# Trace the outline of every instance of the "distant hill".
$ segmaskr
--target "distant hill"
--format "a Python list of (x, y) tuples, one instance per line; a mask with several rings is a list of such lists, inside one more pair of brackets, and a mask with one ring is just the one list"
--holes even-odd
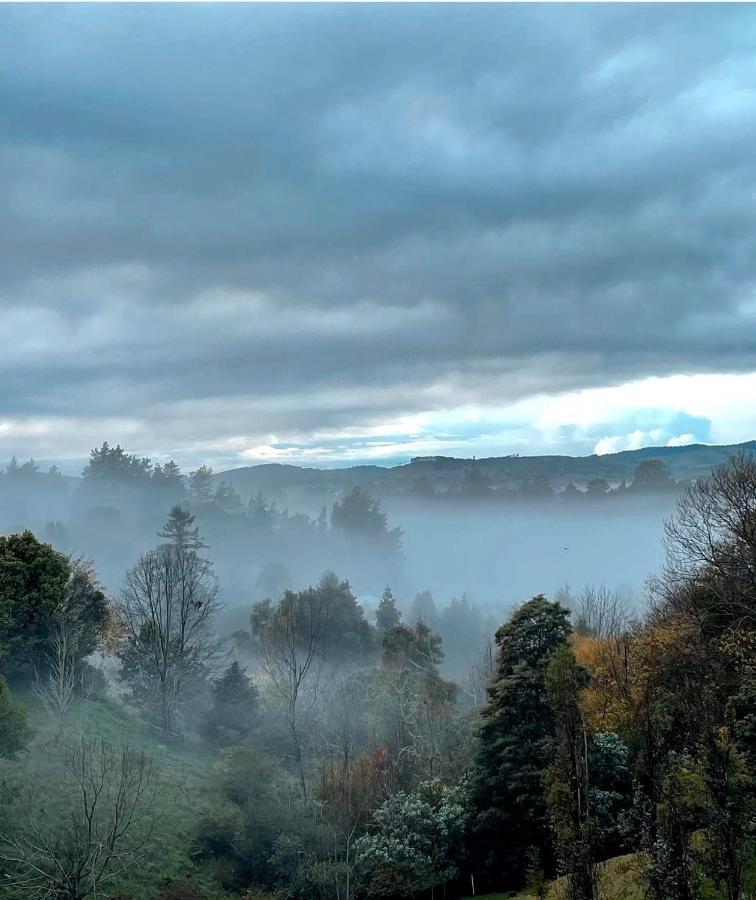
[(636, 467), (642, 460), (661, 459), (674, 479), (679, 482), (694, 480), (737, 453), (756, 454), (756, 440), (740, 444), (719, 446), (698, 444), (676, 447), (650, 447), (610, 454), (579, 457), (553, 455), (543, 456), (513, 456), (470, 459), (438, 456), (413, 458), (409, 463), (388, 467), (369, 465), (330, 469), (322, 469), (282, 464), (263, 464), (228, 470), (217, 474), (216, 479), (225, 481), (244, 497), (259, 491), (272, 497), (283, 493), (326, 494), (343, 491), (356, 484), (363, 486), (378, 495), (402, 494), (411, 491), (419, 479), (426, 478), (438, 492), (460, 483), (466, 469), (476, 467), (487, 476), (494, 487), (515, 487), (532, 480), (547, 479), (553, 487), (562, 487), (571, 481), (580, 486), (594, 478), (606, 478), (610, 483), (631, 482)]

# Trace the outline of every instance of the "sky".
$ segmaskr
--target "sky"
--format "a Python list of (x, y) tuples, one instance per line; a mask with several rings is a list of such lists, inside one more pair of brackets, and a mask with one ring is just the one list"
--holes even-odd
[(749, 5), (258, 5), (23, 5), (0, 5), (0, 465), (12, 455), (55, 461), (74, 469), (104, 439), (150, 457), (225, 468), (262, 462), (332, 465), (405, 462), (412, 455), (590, 454), (652, 445), (737, 442), (756, 438), (756, 8)]

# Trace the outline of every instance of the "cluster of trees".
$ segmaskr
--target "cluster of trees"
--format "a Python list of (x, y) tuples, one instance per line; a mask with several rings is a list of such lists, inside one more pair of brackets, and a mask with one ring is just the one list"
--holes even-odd
[[(179, 743), (200, 758), (215, 800), (199, 805), (185, 857), (211, 874), (219, 893), (286, 898), (400, 898), (529, 888), (538, 897), (558, 875), (563, 896), (580, 900), (607, 897), (603, 862), (621, 854), (633, 854), (634, 878), (652, 900), (741, 899), (754, 889), (754, 782), (756, 755), (756, 462), (740, 457), (686, 491), (667, 527), (667, 565), (651, 586), (647, 614), (633, 618), (615, 593), (602, 589), (533, 598), (515, 610), (488, 644), (483, 639), (490, 628), (467, 597), (438, 612), (429, 592), (419, 593), (404, 617), (391, 588), (385, 588), (371, 623), (348, 582), (330, 571), (311, 587), (293, 591), (279, 567), (262, 573), (269, 597), (250, 606), (249, 628), (225, 639), (217, 622), (222, 605), (219, 580), (192, 506), (173, 504), (152, 549), (139, 555), (109, 601), (90, 566), (60, 553), (28, 533), (0, 537), (0, 755), (13, 759), (28, 747), (45, 754), (57, 774), (45, 794), (20, 791), (0, 812), (0, 894), (11, 897), (128, 896), (129, 871), (150, 854), (158, 776), (145, 747), (121, 747), (71, 730), (71, 710), (80, 703), (129, 704), (150, 727), (159, 746)], [(375, 501), (353, 493), (334, 509), (329, 527), (396, 541)], [(462, 685), (441, 669), (445, 651), (464, 645), (468, 631), (479, 643)], [(124, 479), (165, 478), (139, 460), (118, 454)], [(37, 744), (16, 695), (46, 715), (45, 740)], [(91, 664), (96, 651), (115, 664), (108, 679)], [(91, 478), (113, 458), (93, 455)], [(115, 679), (120, 698), (104, 689)]]
[(571, 480), (563, 488), (555, 488), (546, 475), (535, 476), (524, 480), (515, 486), (494, 485), (489, 475), (474, 464), (464, 470), (459, 484), (444, 491), (436, 491), (431, 479), (425, 475), (419, 476), (412, 485), (412, 495), (422, 499), (439, 499), (472, 501), (489, 500), (530, 502), (557, 498), (566, 502), (592, 501), (610, 498), (620, 499), (628, 497), (673, 494), (678, 490), (678, 486), (668, 471), (663, 461), (658, 459), (643, 460), (637, 465), (631, 481), (628, 485), (624, 479), (614, 486), (604, 477), (594, 477), (579, 487)]
[(473, 785), (476, 809), (471, 825), (473, 853), (487, 884), (518, 884), (526, 871), (564, 872), (570, 898), (601, 897), (600, 861), (619, 853), (638, 851), (642, 879), (648, 895), (658, 900), (689, 900), (701, 896), (708, 879), (727, 900), (743, 897), (749, 862), (753, 881), (754, 821), (754, 721), (756, 625), (756, 463), (740, 458), (689, 489), (680, 500), (676, 516), (667, 525), (667, 566), (652, 586), (650, 613), (641, 621), (630, 621), (604, 593), (590, 595), (573, 631), (567, 609), (540, 596), (524, 606), (497, 632), (498, 660), (483, 719)]
[(299, 583), (309, 581), (328, 567), (349, 571), (362, 582), (362, 589), (375, 591), (385, 579), (401, 579), (404, 565), (401, 528), (390, 525), (379, 501), (358, 485), (350, 488), (312, 516), (282, 508), (258, 492), (243, 498), (205, 464), (185, 475), (175, 461), (159, 464), (106, 443), (93, 450), (80, 480), (65, 478), (54, 468), (43, 474), (32, 460), (20, 466), (14, 459), (0, 478), (0, 526), (13, 530), (32, 526), (59, 549), (69, 551), (82, 546), (97, 562), (104, 581), (115, 591), (123, 571), (151, 538), (173, 504), (191, 509), (211, 545), (215, 548), (215, 564), (222, 574), (226, 593), (241, 603), (247, 596), (256, 569), (265, 564), (285, 564)]

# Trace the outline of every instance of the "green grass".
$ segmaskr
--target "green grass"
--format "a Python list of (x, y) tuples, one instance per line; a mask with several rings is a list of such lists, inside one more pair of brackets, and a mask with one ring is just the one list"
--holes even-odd
[[(158, 785), (155, 806), (156, 821), (146, 858), (130, 872), (128, 880), (118, 885), (124, 896), (136, 900), (152, 900), (173, 882), (184, 881), (205, 892), (210, 900), (223, 900), (231, 896), (220, 888), (208, 869), (194, 863), (187, 852), (198, 819), (211, 804), (213, 797), (213, 755), (199, 740), (188, 738), (184, 743), (167, 745), (161, 742), (150, 725), (127, 707), (116, 701), (93, 701), (83, 700), (70, 712), (64, 741), (76, 741), (82, 737), (103, 738), (116, 745), (142, 746), (152, 758), (158, 771)], [(2, 761), (0, 778), (22, 781), (40, 787), (51, 783), (53, 793), (60, 752), (53, 742), (50, 726), (36, 697), (30, 692), (14, 692), (14, 697), (26, 707), (34, 736), (27, 750), (20, 754), (16, 761)]]
[[(627, 855), (610, 859), (602, 866), (601, 879), (602, 895), (608, 900), (643, 900), (644, 892), (638, 876), (638, 870), (640, 861), (638, 855)], [(520, 893), (497, 893), (465, 898), (465, 900), (538, 900), (535, 896), (526, 892)], [(563, 894), (564, 879), (557, 879), (548, 886), (545, 900), (560, 900)]]

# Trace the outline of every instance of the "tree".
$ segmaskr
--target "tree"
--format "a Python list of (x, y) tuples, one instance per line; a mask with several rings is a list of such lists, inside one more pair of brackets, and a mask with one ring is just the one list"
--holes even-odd
[(27, 718), (25, 709), (21, 705), (14, 702), (6, 680), (0, 674), (0, 757), (13, 759), (17, 753), (22, 750), (31, 734), (26, 722)]
[(373, 830), (359, 839), (355, 846), (360, 883), (367, 897), (410, 897), (421, 891), (431, 891), (433, 887), (458, 877), (468, 813), (466, 785), (448, 787), (437, 779), (422, 782), (413, 793), (400, 792), (388, 798), (373, 814)]
[(382, 663), (370, 686), (370, 697), (375, 729), (380, 741), (387, 747), (392, 764), (400, 771), (431, 777), (449, 768), (448, 759), (454, 744), (451, 726), (455, 719), (457, 686), (441, 677), (437, 667), (443, 658), (441, 636), (432, 632), (421, 621), (412, 628), (400, 624), (384, 634)]
[(71, 569), (68, 559), (48, 544), (40, 543), (28, 529), (21, 534), (0, 536), (0, 595), (2, 602), (0, 609), (0, 651), (4, 672), (8, 677), (28, 676), (35, 666), (41, 665), (50, 646), (50, 624), (56, 610), (64, 603)]
[(33, 687), (35, 693), (55, 727), (55, 739), (56, 743), (63, 739), (67, 717), (74, 699), (77, 681), (76, 660), (76, 647), (71, 630), (64, 621), (60, 620), (57, 624), (51, 650), (49, 651), (45, 675), (41, 676), (37, 673)]
[(152, 468), (152, 464), (149, 458), (140, 458), (132, 454), (126, 453), (120, 445), (111, 448), (108, 442), (103, 442), (102, 447), (91, 450), (89, 461), (81, 474), (85, 482), (97, 483), (145, 484), (149, 478)]
[(71, 796), (65, 798), (67, 813), (58, 817), (49, 815), (45, 794), (31, 795), (27, 804), (28, 818), (17, 835), (0, 835), (0, 857), (11, 869), (1, 887), (11, 895), (29, 898), (57, 897), (63, 900), (81, 900), (102, 895), (102, 888), (137, 863), (149, 839), (152, 822), (152, 811), (156, 788), (156, 774), (151, 762), (142, 750), (124, 749), (119, 751), (106, 741), (83, 740), (65, 755), (63, 789), (70, 788)]
[(126, 629), (126, 640), (121, 652), (124, 678), (130, 682), (135, 695), (157, 710), (163, 733), (168, 737), (173, 734), (178, 701), (189, 685), (205, 677), (223, 656), (223, 642), (210, 632), (213, 618), (222, 605), (219, 587), (210, 562), (200, 557), (192, 546), (199, 539), (182, 537), (177, 530), (171, 542), (141, 556), (134, 567), (127, 572), (121, 592), (119, 611)]
[[(714, 470), (708, 478), (704, 478), (689, 486), (678, 501), (675, 515), (665, 523), (665, 540), (666, 560), (662, 576), (652, 584), (657, 604), (689, 614), (710, 628), (744, 627), (753, 630), (756, 626), (756, 459), (740, 455)], [(691, 590), (692, 585), (698, 585), (701, 590)]]
[(439, 617), (432, 593), (428, 590), (424, 590), (417, 593), (412, 602), (410, 611), (409, 620), (412, 624), (420, 621), (424, 622), (427, 626), (433, 629), (437, 629), (439, 624)]
[(349, 900), (353, 897), (353, 877), (356, 864), (354, 846), (358, 833), (367, 825), (371, 814), (388, 793), (389, 777), (388, 755), (380, 748), (343, 766), (339, 761), (327, 762), (321, 770), (318, 798), (322, 805), (323, 820), (330, 832), (333, 848), (332, 869), (335, 879), (336, 897)]
[(641, 460), (636, 467), (632, 484), (630, 490), (636, 492), (667, 491), (675, 488), (675, 483), (662, 460), (658, 459)]
[(543, 793), (543, 780), (550, 761), (554, 724), (545, 684), (546, 669), (553, 653), (564, 645), (570, 632), (569, 610), (539, 595), (521, 606), (496, 633), (498, 656), (496, 674), (489, 690), (489, 700), (483, 711), (472, 786), (476, 814), (474, 824), (476, 853), (486, 879), (493, 882), (502, 877), (516, 883), (526, 870), (530, 849), (536, 847), (545, 858), (549, 852), (547, 813)]
[(317, 699), (319, 669), (327, 614), (322, 591), (311, 587), (299, 592), (286, 591), (278, 605), (267, 603), (264, 615), (252, 618), (260, 648), (260, 663), (275, 692), (284, 705), (286, 719), (292, 741), (302, 800), (307, 802), (308, 790), (305, 772), (300, 724), (303, 713), (311, 710)]
[(401, 620), (401, 614), (397, 607), (396, 600), (390, 587), (387, 585), (382, 594), (376, 613), (376, 626), (380, 631), (385, 632), (399, 624)]
[(213, 684), (213, 704), (203, 722), (202, 731), (209, 739), (216, 742), (227, 740), (238, 741), (248, 736), (254, 725), (258, 714), (258, 691), (237, 661), (234, 661)]
[(609, 492), (610, 488), (609, 482), (604, 478), (595, 478), (588, 481), (586, 485), (586, 495), (590, 498), (603, 497)]
[(331, 516), (331, 525), (336, 531), (353, 538), (359, 538), (377, 541), (397, 550), (401, 549), (402, 529), (398, 527), (389, 528), (386, 515), (381, 509), (380, 500), (373, 498), (363, 487), (355, 486), (333, 505)]
[(172, 506), (165, 524), (157, 536), (165, 538), (167, 543), (173, 546), (183, 553), (192, 552), (196, 553), (207, 547), (200, 535), (198, 526), (195, 525), (195, 516), (179, 504)]
[(203, 465), (189, 474), (189, 489), (193, 500), (200, 503), (206, 503), (211, 501), (212, 495), (213, 469), (205, 465)]
[(573, 900), (594, 900), (597, 896), (597, 873), (594, 854), (594, 839), (590, 806), (589, 763), (589, 740), (581, 709), (581, 693), (587, 682), (587, 672), (577, 662), (571, 648), (565, 643), (552, 654), (546, 670), (546, 689), (554, 720), (553, 759), (546, 773), (547, 802), (559, 859), (567, 878), (567, 896)]
[(366, 620), (363, 609), (357, 601), (350, 584), (346, 579), (340, 579), (333, 571), (327, 571), (321, 578), (315, 589), (320, 596), (320, 601), (323, 614), (323, 648), (328, 653), (363, 659), (365, 654), (369, 653), (375, 649), (375, 636), (373, 628)]
[(583, 589), (576, 599), (574, 627), (577, 635), (589, 635), (597, 637), (612, 637), (620, 634), (627, 628), (629, 617), (624, 602), (619, 592), (608, 589), (603, 585), (597, 586), (588, 586)]

